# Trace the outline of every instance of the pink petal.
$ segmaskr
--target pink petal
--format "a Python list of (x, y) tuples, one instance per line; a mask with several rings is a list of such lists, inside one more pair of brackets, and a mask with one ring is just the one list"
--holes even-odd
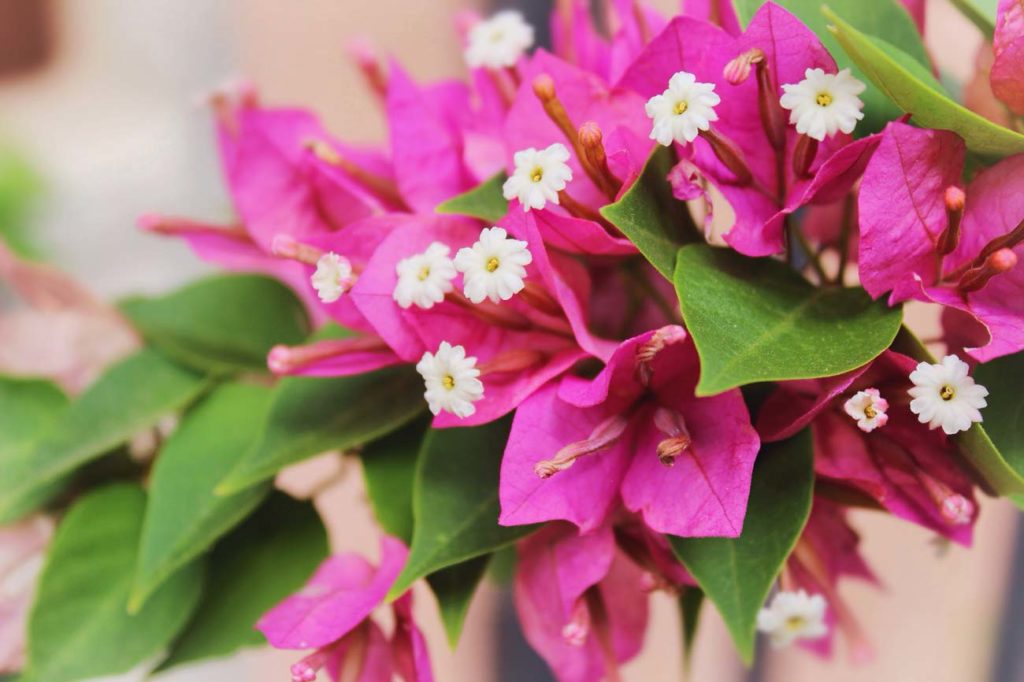
[(381, 541), (381, 562), (377, 570), (358, 555), (349, 553), (333, 556), (324, 561), (304, 588), (280, 603), (262, 617), (256, 626), (275, 648), (296, 649), (318, 648), (339, 640), (364, 620), (383, 599), (404, 565), (408, 552), (404, 545), (394, 538), (384, 537)]
[[(380, 627), (371, 621), (366, 621), (358, 630), (345, 636), (334, 651), (332, 657), (325, 666), (330, 677), (335, 682), (392, 682), (394, 672), (391, 651), (385, 636)], [(359, 666), (359, 674), (354, 678), (345, 675), (350, 672), (344, 668), (346, 664)]]
[(963, 141), (951, 132), (920, 129), (898, 122), (887, 125), (882, 141), (866, 169), (861, 186), (859, 204), (860, 230), (860, 276), (865, 289), (875, 298), (892, 289), (891, 303), (906, 300), (917, 288), (915, 274), (926, 282), (934, 281), (936, 265), (935, 244), (947, 224), (944, 197), (945, 188), (959, 182), (965, 151)]
[(434, 682), (426, 641), (413, 619), (412, 610), (412, 593), (408, 592), (394, 603), (396, 623), (391, 645), (396, 668), (405, 682)]
[(990, 80), (993, 93), (1009, 107), (1017, 115), (1024, 114), (1024, 9), (1017, 0), (999, 0), (993, 43), (995, 57), (990, 74)]

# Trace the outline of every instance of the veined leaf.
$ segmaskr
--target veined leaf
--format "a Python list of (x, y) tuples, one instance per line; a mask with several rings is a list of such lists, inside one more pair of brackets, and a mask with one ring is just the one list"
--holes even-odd
[(1024, 151), (1024, 135), (998, 125), (960, 105), (936, 87), (936, 83), (923, 67), (913, 65), (913, 60), (893, 44), (860, 32), (826, 7), (824, 14), (834, 24), (830, 29), (845, 51), (861, 68), (871, 81), (905, 112), (912, 114), (914, 121), (924, 127), (950, 130), (961, 136), (970, 150), (983, 155), (1003, 156)]
[(427, 576), (427, 581), (438, 601), (440, 613), (450, 647), (454, 650), (459, 641), (467, 613), (472, 599), (490, 564), (491, 555), (487, 554), (443, 569)]
[(197, 564), (189, 565), (166, 582), (137, 614), (129, 615), (127, 608), (146, 499), (145, 493), (135, 485), (114, 485), (94, 492), (78, 501), (63, 520), (50, 548), (30, 617), (28, 632), (28, 662), (21, 682), (68, 682), (122, 673), (157, 655), (185, 624), (197, 604), (202, 586), (202, 567)]
[(210, 556), (203, 598), (199, 608), (161, 666), (160, 670), (204, 658), (224, 656), (240, 648), (264, 644), (265, 638), (253, 628), (260, 616), (302, 585), (328, 553), (327, 535), (319, 516), (311, 503), (295, 501), (282, 493), (275, 493), (239, 527), (217, 544)]
[(122, 304), (122, 309), (150, 343), (176, 360), (201, 371), (216, 373), (230, 373), (240, 371), (266, 371), (266, 355), (275, 344), (294, 344), (302, 341), (309, 332), (309, 324), (303, 305), (291, 290), (276, 280), (261, 275), (231, 274), (211, 277), (188, 285), (164, 297), (130, 299)]
[(154, 425), (163, 417), (184, 407), (206, 388), (207, 383), (202, 377), (171, 362), (158, 352), (146, 349), (124, 360), (110, 369), (62, 412), (60, 420), (48, 430), (48, 435), (14, 458), (0, 461), (0, 517), (8, 516), (11, 509), (23, 508), (25, 500), (31, 498), (77, 468), (130, 439), (134, 434)]
[(805, 430), (788, 440), (765, 445), (757, 460), (742, 534), (737, 538), (689, 538), (669, 537), (673, 550), (720, 612), (744, 661), (750, 664), (754, 652), (756, 617), (783, 565), (796, 543), (809, 517), (813, 492), (813, 448), (809, 431)]
[(418, 459), (413, 496), (415, 526), (409, 559), (388, 595), (392, 598), (400, 596), (415, 580), (445, 568), (494, 551), (517, 540), (535, 530), (535, 526), (502, 527), (498, 525), (499, 506), (498, 491), (500, 462), (510, 429), (510, 418), (505, 418), (482, 426), (433, 430), (428, 434)]
[(211, 547), (218, 538), (244, 519), (256, 507), (269, 491), (269, 484), (250, 487), (232, 496), (216, 496), (213, 490), (255, 440), (257, 430), (266, 413), (271, 393), (269, 388), (256, 385), (226, 384), (215, 391), (185, 417), (163, 447), (154, 465), (131, 602), (132, 610), (140, 608), (147, 597), (178, 569)]
[(680, 249), (674, 279), (687, 329), (693, 337), (701, 360), (701, 375), (696, 394), (711, 395), (750, 383), (834, 376), (866, 364), (887, 349), (901, 326), (901, 308), (888, 308), (883, 301), (872, 301), (863, 289), (815, 288), (783, 263), (768, 258), (750, 259), (731, 250), (693, 244)]
[(330, 450), (343, 450), (372, 441), (402, 426), (424, 411), (422, 381), (412, 366), (402, 365), (364, 374), (334, 378), (292, 377), (281, 380), (275, 389), (268, 415), (254, 444), (218, 487), (217, 494), (230, 494), (271, 478), (283, 467)]
[(469, 191), (445, 201), (436, 207), (435, 212), (442, 214), (450, 214), (467, 216), (480, 219), (490, 223), (496, 223), (508, 213), (508, 201), (504, 198), (502, 188), (507, 176), (503, 171), (499, 173)]

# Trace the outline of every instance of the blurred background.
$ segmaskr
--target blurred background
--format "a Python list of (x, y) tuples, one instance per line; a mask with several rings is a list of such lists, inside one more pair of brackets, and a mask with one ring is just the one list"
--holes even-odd
[[(204, 94), (224, 81), (243, 75), (254, 81), (267, 103), (300, 105), (316, 110), (335, 134), (352, 142), (382, 139), (382, 118), (343, 49), (352, 38), (369, 35), (382, 52), (394, 55), (420, 80), (463, 72), (451, 16), (462, 8), (490, 9), (486, 0), (88, 0), (0, 0), (0, 230), (23, 250), (57, 263), (107, 299), (131, 293), (166, 291), (208, 269), (176, 241), (144, 236), (133, 227), (136, 216), (149, 211), (218, 219), (230, 216), (230, 206), (221, 182)], [(882, 585), (848, 584), (844, 591), (877, 649), (873, 662), (853, 665), (842, 650), (828, 663), (797, 650), (764, 654), (754, 670), (743, 670), (713, 609), (705, 609), (689, 678), (701, 682), (859, 680), (952, 682), (1024, 680), (1024, 569), (1015, 513), (1009, 504), (983, 503), (974, 550), (940, 547), (922, 529), (865, 511), (853, 519), (864, 538), (864, 552)], [(473, 602), (463, 642), (455, 653), (447, 648), (431, 595), (420, 593), (417, 608), (427, 628), (439, 682), (543, 682), (551, 678), (520, 638), (506, 591), (488, 584)], [(376, 534), (357, 472), (348, 471), (316, 500), (331, 531), (334, 550), (356, 550), (375, 558)], [(947, 81), (963, 83), (972, 75), (981, 35), (944, 0), (927, 0), (927, 42)], [(666, 682), (682, 679), (681, 634), (674, 601), (657, 595), (644, 654), (624, 670), (627, 681)], [(226, 660), (177, 669), (161, 677), (168, 682), (287, 680), (292, 653), (257, 649)], [(333, 475), (334, 460), (325, 458), (289, 472), (279, 483), (299, 495), (313, 488), (314, 482)], [(521, 8), (537, 27), (545, 26), (551, 0), (497, 3)], [(677, 0), (653, 2), (666, 12), (677, 10)]]

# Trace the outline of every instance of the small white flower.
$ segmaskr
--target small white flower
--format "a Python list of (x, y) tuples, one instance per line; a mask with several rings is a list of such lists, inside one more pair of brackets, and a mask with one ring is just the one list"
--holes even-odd
[(413, 305), (423, 309), (428, 309), (443, 301), (446, 294), (453, 290), (452, 280), (457, 274), (454, 263), (448, 256), (450, 249), (447, 245), (434, 241), (424, 252), (401, 260), (396, 267), (398, 280), (392, 296), (400, 307), (407, 309)]
[(485, 67), (495, 69), (514, 66), (520, 58), (534, 44), (534, 28), (526, 22), (520, 12), (512, 10), (505, 10), (497, 13), (488, 19), (479, 22), (470, 29), (468, 36), (468, 46), (464, 54), (467, 64), (473, 68)]
[(476, 368), (477, 359), (471, 356), (467, 357), (464, 347), (460, 345), (452, 346), (446, 341), (441, 343), (436, 353), (425, 352), (415, 368), (424, 379), (426, 390), (424, 396), (432, 413), (437, 416), (442, 410), (450, 412), (461, 418), (465, 418), (475, 413), (474, 403), (484, 397), (484, 384), (479, 380), (480, 370)]
[(486, 298), (495, 303), (509, 299), (525, 287), (526, 266), (532, 262), (532, 255), (528, 249), (526, 241), (510, 238), (505, 229), (498, 227), (482, 229), (477, 242), (470, 247), (460, 249), (455, 258), (455, 267), (463, 274), (464, 294), (472, 303), (480, 303)]
[(757, 629), (768, 635), (772, 646), (776, 648), (785, 647), (799, 639), (817, 639), (826, 635), (829, 630), (825, 622), (826, 601), (822, 595), (808, 595), (803, 589), (796, 592), (779, 591), (773, 598), (768, 607), (761, 609), (757, 616)]
[(348, 259), (333, 252), (327, 252), (320, 256), (316, 265), (316, 270), (310, 279), (313, 287), (316, 291), (321, 301), (325, 303), (331, 303), (337, 301), (344, 293), (350, 289), (354, 282), (352, 267)]
[(949, 435), (968, 430), (973, 422), (982, 422), (980, 410), (987, 405), (985, 398), (989, 391), (983, 386), (976, 384), (973, 378), (968, 376), (969, 366), (955, 355), (944, 356), (940, 363), (932, 364), (922, 361), (910, 375), (910, 380), (915, 386), (908, 391), (912, 398), (910, 409), (918, 418), (921, 423), (927, 423), (932, 430), (941, 426), (944, 432)]
[(860, 430), (869, 433), (876, 428), (884, 426), (888, 420), (887, 412), (888, 402), (882, 397), (877, 389), (870, 388), (858, 392), (844, 403), (844, 411), (856, 421)]
[(784, 93), (780, 99), (781, 106), (790, 111), (790, 123), (795, 124), (798, 133), (806, 135), (822, 142), (826, 136), (832, 137), (839, 131), (849, 134), (863, 117), (863, 103), (858, 96), (865, 90), (865, 84), (853, 77), (849, 69), (844, 69), (835, 74), (828, 74), (819, 68), (805, 70), (805, 79), (796, 84), (786, 84), (782, 86)]
[(720, 97), (714, 93), (715, 84), (697, 82), (694, 75), (683, 70), (672, 75), (667, 89), (660, 95), (652, 97), (645, 105), (646, 114), (654, 121), (650, 137), (666, 147), (676, 142), (682, 144), (691, 142), (698, 136), (699, 132), (709, 130), (710, 122), (719, 119), (713, 108), (720, 103)]
[(514, 156), (515, 169), (503, 186), (503, 195), (506, 200), (518, 199), (524, 211), (532, 209), (543, 209), (548, 201), (559, 204), (558, 192), (564, 190), (568, 181), (572, 180), (572, 171), (567, 162), (571, 156), (568, 150), (562, 143), (555, 143), (542, 150), (531, 148), (518, 151)]

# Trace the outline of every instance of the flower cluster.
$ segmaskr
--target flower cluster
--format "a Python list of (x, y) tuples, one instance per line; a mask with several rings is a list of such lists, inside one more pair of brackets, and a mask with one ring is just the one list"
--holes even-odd
[[(266, 358), (273, 375), (318, 378), (280, 382), (281, 412), (269, 412), (265, 431), (280, 439), (337, 417), (366, 438), (337, 437), (338, 448), (373, 447), (416, 430), (415, 414), (431, 413), (416, 435), (415, 496), (408, 529), (386, 512), (379, 569), (351, 553), (328, 557), (303, 589), (264, 614), (258, 626), (273, 646), (314, 651), (293, 666), (293, 680), (308, 682), (323, 668), (333, 679), (431, 681), (425, 643), (412, 619), (409, 583), (516, 543), (515, 603), (526, 638), (564, 682), (611, 679), (642, 647), (650, 591), (719, 598), (722, 571), (700, 538), (718, 538), (757, 564), (746, 580), (733, 634), (757, 627), (776, 648), (796, 643), (827, 655), (838, 632), (858, 654), (869, 646), (838, 586), (841, 578), (875, 579), (860, 555), (849, 507), (867, 507), (914, 523), (954, 542), (969, 546), (981, 491), (1020, 492), (1024, 479), (977, 437), (989, 402), (1017, 400), (975, 381), (987, 362), (1024, 350), (1024, 290), (1015, 264), (1024, 240), (1024, 156), (1010, 156), (964, 180), (965, 151), (975, 140), (895, 119), (882, 93), (861, 80), (846, 54), (831, 54), (801, 18), (768, 1), (742, 27), (729, 2), (686, 3), (691, 13), (668, 19), (637, 2), (610, 2), (604, 31), (581, 0), (560, 4), (552, 19), (553, 49), (534, 49), (535, 31), (513, 10), (460, 22), (469, 80), (421, 84), (362, 49), (355, 60), (386, 113), (389, 140), (379, 148), (358, 147), (332, 137), (310, 112), (264, 106), (248, 85), (212, 97), (224, 170), (238, 219), (227, 227), (150, 214), (141, 221), (146, 231), (183, 238), (200, 257), (235, 271), (263, 273), (290, 287), (321, 331), (305, 344), (279, 342)], [(915, 336), (916, 320), (902, 321), (899, 305), (912, 298), (944, 309), (940, 361)], [(1019, 24), (1001, 21), (992, 90), (1014, 108), (1021, 83), (1004, 63)], [(446, 505), (480, 499), (470, 518), (444, 518)], [(485, 472), (491, 449), (497, 492), (459, 472)], [(342, 386), (296, 406), (297, 386)], [(444, 524), (475, 524), (463, 539), (435, 529)], [(281, 465), (315, 454), (288, 444)], [(386, 604), (393, 625), (381, 628), (372, 613)], [(758, 540), (771, 523), (773, 542)]]

